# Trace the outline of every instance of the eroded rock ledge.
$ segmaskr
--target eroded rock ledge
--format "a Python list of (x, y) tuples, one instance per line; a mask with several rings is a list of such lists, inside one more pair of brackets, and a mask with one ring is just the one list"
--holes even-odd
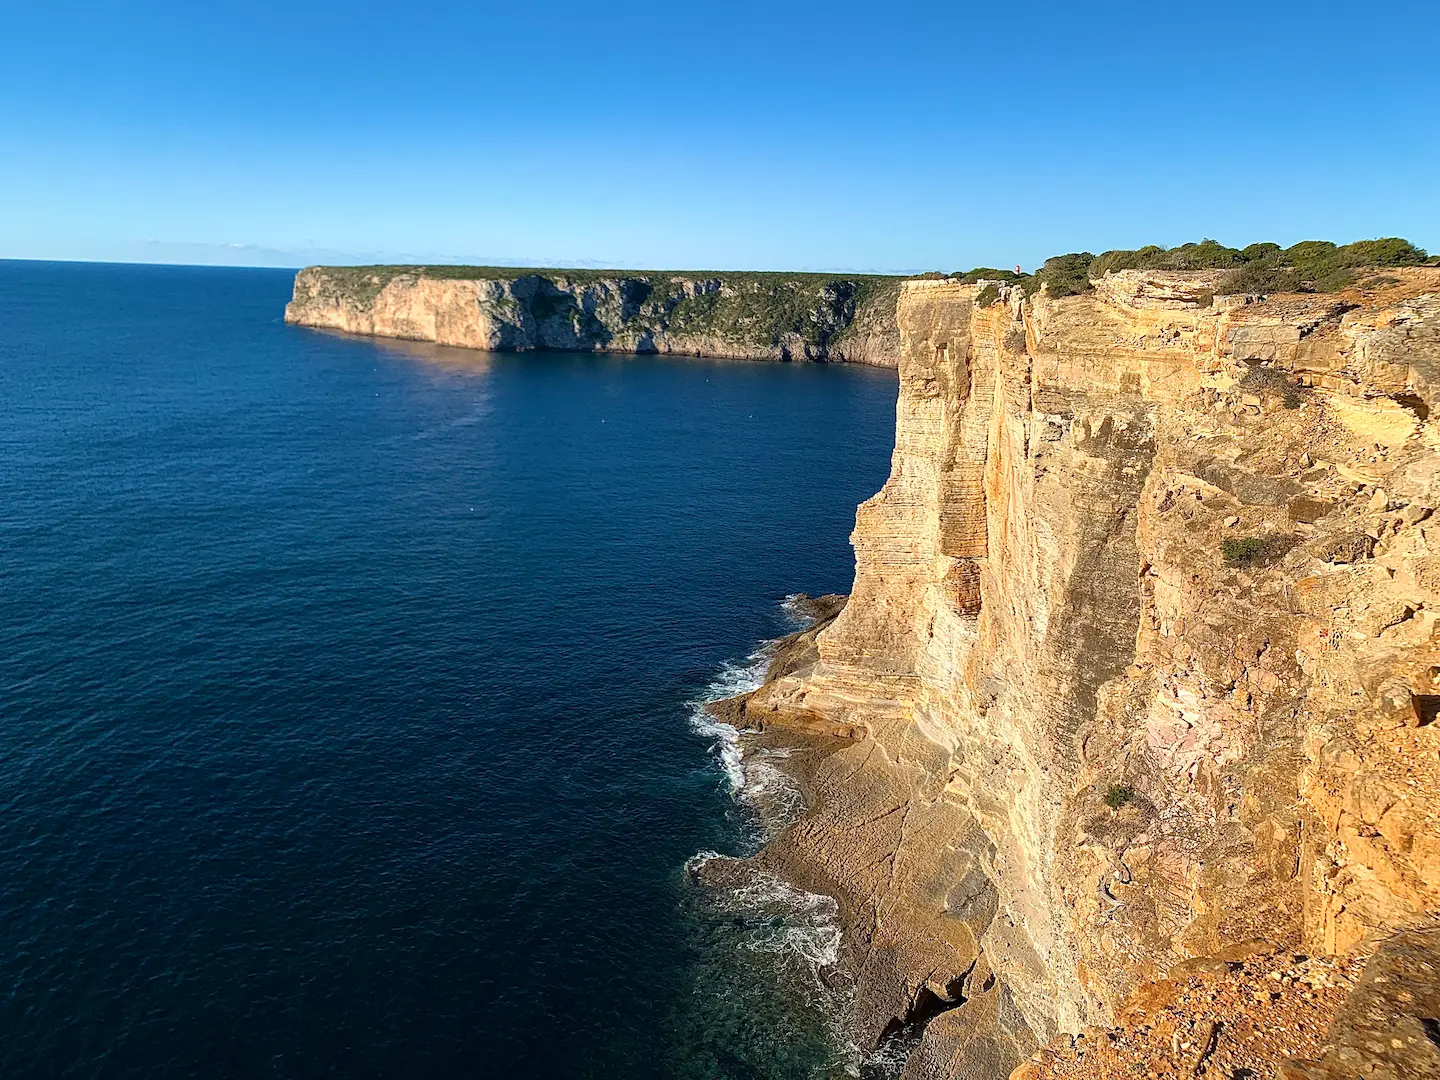
[[(1440, 403), (1440, 270), (1397, 270), (1378, 291), (1273, 298), (1213, 296), (1216, 275), (1129, 271), (1108, 275), (1093, 292), (1052, 302), (1000, 287), (998, 303), (976, 306), (984, 284), (908, 281), (899, 293), (900, 389), (892, 476), (857, 513), (855, 587), (846, 607), (758, 691), (729, 707), (737, 723), (819, 739), (804, 777), (812, 809), (760, 857), (807, 888), (836, 896), (850, 924), (861, 1046), (874, 1046), (912, 1009), (940, 1002), (903, 1069), (908, 1078), (1072, 1075), (1131, 1075), (1121, 1055), (1087, 1073), (1063, 1072), (1084, 1051), (1076, 1033), (1102, 1039), (1128, 1006), (1189, 964), (1256, 942), (1309, 977), (1308, 958), (1381, 956), (1416, 984), (1384, 999), (1407, 1059), (1384, 1076), (1440, 1065), (1440, 1044), (1427, 1037), (1440, 969), (1433, 930), (1440, 907), (1440, 500), (1440, 443), (1431, 417)], [(1342, 1015), (1309, 1063), (1254, 1056), (1247, 1075), (1323, 1076), (1379, 1059), (1384, 1010), (1340, 996)], [(1225, 1026), (1174, 1041), (1174, 1075), (1204, 1075), (1253, 1051), (1227, 1044)]]
[(300, 325), (494, 351), (554, 350), (677, 354), (758, 360), (829, 360), (895, 367), (899, 333), (893, 319), (900, 278), (809, 274), (759, 273), (674, 274), (613, 271), (516, 270), (479, 267), (311, 267), (298, 272), (285, 321)]

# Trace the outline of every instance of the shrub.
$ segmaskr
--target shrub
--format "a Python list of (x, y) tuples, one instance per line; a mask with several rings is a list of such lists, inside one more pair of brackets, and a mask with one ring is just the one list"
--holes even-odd
[(1167, 251), (1161, 264), (1165, 269), (1186, 270), (1222, 269), (1242, 265), (1244, 258), (1240, 251), (1207, 238), (1198, 243), (1185, 244)]
[(1300, 280), (1319, 292), (1337, 291), (1355, 283), (1354, 269), (1361, 267), (1420, 265), (1427, 259), (1426, 253), (1403, 239), (1391, 237), (1350, 243), (1341, 247), (1327, 241), (1302, 241), (1281, 252), (1277, 260), (1280, 265), (1292, 268)]
[(996, 303), (999, 299), (999, 288), (993, 281), (984, 287), (978, 295), (975, 301), (976, 306), (984, 308)]
[(1090, 278), (1098, 278), (1110, 270), (1139, 269), (1194, 270), (1228, 268), (1240, 265), (1247, 261), (1244, 253), (1207, 238), (1198, 243), (1188, 243), (1169, 249), (1153, 245), (1132, 251), (1116, 250), (1104, 253), (1093, 261), (1089, 269)]
[(1308, 283), (1311, 289), (1316, 292), (1334, 292), (1342, 290), (1355, 283), (1355, 273), (1351, 269), (1337, 268), (1319, 273), (1315, 278)]
[(1403, 239), (1391, 237), (1350, 243), (1339, 249), (1344, 256), (1349, 266), (1386, 266), (1423, 265), (1427, 260), (1426, 252)]
[[(1272, 242), (1253, 243), (1242, 249), (1229, 247), (1209, 238), (1171, 248), (1151, 245), (1132, 250), (1110, 250), (1096, 256), (1081, 252), (1049, 258), (1033, 276), (994, 268), (978, 268), (952, 276), (968, 284), (987, 279), (1020, 285), (1031, 297), (1044, 285), (1052, 298), (1090, 291), (1090, 280), (1102, 278), (1106, 272), (1127, 269), (1192, 270), (1221, 269), (1229, 271), (1216, 291), (1234, 293), (1271, 293), (1309, 291), (1337, 291), (1355, 283), (1357, 269), (1395, 266), (1440, 265), (1440, 260), (1401, 238), (1390, 237), (1338, 245), (1328, 241), (1303, 241), (1284, 249)], [(924, 277), (944, 277), (933, 273)]]
[(1277, 262), (1282, 251), (1278, 244), (1267, 242), (1250, 244), (1239, 252), (1245, 263), (1258, 263), (1273, 264)]
[(1293, 265), (1310, 265), (1331, 260), (1337, 257), (1338, 247), (1333, 242), (1312, 240), (1299, 242), (1284, 250), (1281, 254), (1282, 260)]
[(1024, 353), (1026, 349), (1026, 338), (1024, 332), (1018, 328), (1013, 328), (1005, 334), (1004, 343), (1007, 350), (1018, 355)]
[(1279, 395), (1285, 408), (1290, 409), (1298, 408), (1302, 400), (1297, 386), (1283, 370), (1275, 367), (1254, 365), (1237, 384), (1242, 388), (1265, 394), (1275, 394)]
[(1167, 249), (1157, 246), (1151, 245), (1135, 250), (1113, 250), (1105, 252), (1093, 260), (1090, 269), (1091, 276), (1098, 278), (1108, 271), (1128, 269), (1144, 269), (1157, 268)]
[(1296, 292), (1301, 288), (1301, 281), (1294, 271), (1279, 266), (1255, 263), (1245, 265), (1230, 271), (1221, 279), (1216, 291), (1222, 294), (1262, 294)]
[(1095, 258), (1089, 251), (1058, 256), (1047, 259), (1035, 276), (1039, 284), (1043, 284), (1050, 296), (1055, 298), (1079, 294), (1091, 290), (1089, 269)]
[(1133, 801), (1135, 797), (1135, 792), (1131, 787), (1117, 784), (1109, 787), (1104, 797), (1105, 804), (1113, 809), (1118, 809)]
[(1267, 545), (1265, 539), (1260, 537), (1247, 537), (1243, 538), (1225, 538), (1220, 545), (1225, 562), (1232, 566), (1250, 566), (1259, 562), (1266, 553)]

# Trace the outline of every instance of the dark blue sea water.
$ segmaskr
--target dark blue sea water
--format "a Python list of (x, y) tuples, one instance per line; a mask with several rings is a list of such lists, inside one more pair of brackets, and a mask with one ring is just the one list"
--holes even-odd
[(893, 431), (894, 373), (851, 368), (553, 354), (497, 356), (341, 338), (282, 325), (286, 272), (0, 262), (0, 1077), (806, 1077), (832, 1070), (823, 1005), (786, 975), (787, 958), (756, 935), (784, 922), (697, 900), (682, 868), (699, 850), (743, 851), (746, 826), (689, 705), (761, 640), (784, 631), (783, 596), (848, 588), (854, 506), (884, 481)]

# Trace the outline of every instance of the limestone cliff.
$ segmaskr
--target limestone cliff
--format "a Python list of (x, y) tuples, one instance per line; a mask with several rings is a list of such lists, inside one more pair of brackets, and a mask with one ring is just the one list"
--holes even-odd
[(895, 366), (899, 335), (893, 319), (899, 278), (763, 273), (671, 274), (612, 271), (537, 271), (438, 266), (434, 267), (312, 267), (298, 272), (285, 321), (320, 328), (497, 351), (548, 349), (634, 353), (667, 353), (764, 360), (829, 360)]
[(817, 636), (814, 655), (742, 702), (740, 723), (826, 735), (805, 776), (813, 811), (761, 857), (840, 902), (851, 928), (862, 1046), (905, 1038), (905, 1077), (1002, 1076), (1055, 1037), (1113, 1023), (1124, 1002), (1180, 965), (1256, 940), (1321, 956), (1375, 948), (1396, 933), (1425, 931), (1440, 911), (1440, 518), (1440, 438), (1430, 417), (1440, 403), (1440, 269), (1399, 269), (1370, 288), (1322, 296), (1213, 296), (1218, 274), (1119, 271), (1085, 294), (1054, 300), (991, 287), (940, 281), (908, 281), (899, 293), (900, 385), (892, 476), (856, 514), (856, 583), (845, 610)]

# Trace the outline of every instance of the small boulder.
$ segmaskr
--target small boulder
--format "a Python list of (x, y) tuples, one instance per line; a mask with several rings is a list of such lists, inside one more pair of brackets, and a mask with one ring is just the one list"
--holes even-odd
[(1324, 562), (1334, 564), (1350, 564), (1357, 563), (1371, 556), (1375, 549), (1376, 539), (1363, 533), (1356, 532), (1333, 538), (1324, 544), (1317, 553), (1318, 558)]
[(1389, 681), (1381, 687), (1379, 693), (1382, 714), (1405, 727), (1419, 727), (1422, 719), (1418, 700), (1410, 688), (1401, 681)]
[(1287, 514), (1292, 521), (1304, 523), (1314, 523), (1328, 514), (1334, 509), (1335, 504), (1328, 500), (1305, 495), (1301, 495), (1290, 499), (1287, 504)]

